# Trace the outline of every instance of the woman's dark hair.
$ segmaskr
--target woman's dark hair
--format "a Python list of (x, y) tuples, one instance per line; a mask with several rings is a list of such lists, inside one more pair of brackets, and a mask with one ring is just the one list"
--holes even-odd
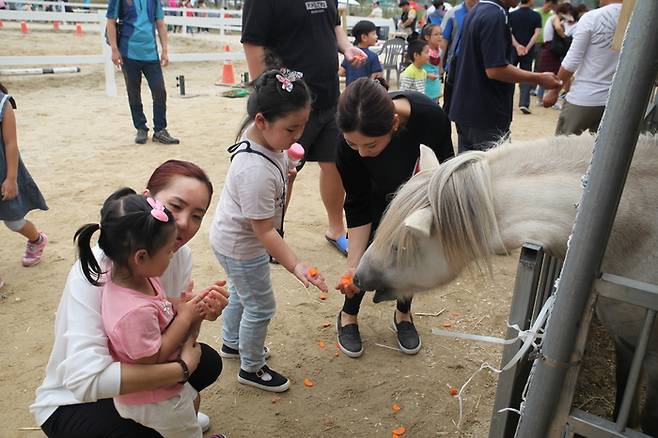
[(208, 202), (209, 204), (213, 194), (213, 185), (204, 170), (192, 162), (172, 159), (163, 163), (154, 170), (149, 179), (146, 187), (153, 196), (164, 189), (170, 184), (172, 179), (178, 176), (188, 177), (196, 179), (202, 183), (207, 187), (209, 194)]
[(247, 115), (240, 128), (236, 137), (236, 141), (238, 141), (246, 128), (255, 118), (256, 114), (261, 113), (268, 122), (273, 122), (280, 118), (284, 117), (291, 112), (301, 109), (311, 104), (311, 91), (302, 79), (297, 79), (291, 82), (291, 87), (289, 92), (286, 88), (284, 82), (278, 79), (286, 76), (282, 70), (273, 69), (265, 72), (258, 77), (253, 83), (253, 90), (249, 96), (247, 103)]
[(362, 77), (351, 83), (340, 96), (337, 109), (337, 122), (339, 129), (343, 132), (353, 132), (357, 131), (366, 136), (375, 137), (385, 135), (392, 130), (395, 108), (386, 88), (377, 80)]
[(8, 94), (8, 91), (6, 87), (1, 83), (0, 84), (0, 92), (5, 93), (3, 94)]
[(95, 286), (101, 286), (100, 278), (105, 273), (94, 256), (91, 247), (91, 239), (93, 234), (100, 229), (99, 246), (116, 267), (128, 268), (128, 259), (137, 251), (144, 248), (150, 256), (154, 254), (165, 245), (175, 231), (175, 222), (171, 213), (165, 207), (164, 212), (168, 219), (167, 223), (155, 218), (151, 213), (153, 208), (144, 196), (138, 195), (131, 188), (122, 188), (108, 197), (102, 207), (100, 224), (94, 223), (87, 224), (79, 228), (74, 235), (74, 241), (77, 241), (79, 256), (83, 273), (89, 282)]

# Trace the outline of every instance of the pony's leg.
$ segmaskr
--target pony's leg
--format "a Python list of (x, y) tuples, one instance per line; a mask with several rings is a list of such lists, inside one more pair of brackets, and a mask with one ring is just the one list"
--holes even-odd
[(649, 435), (658, 437), (658, 354), (649, 353), (649, 355), (645, 361), (645, 367), (647, 371), (647, 392), (641, 422), (643, 432)]
[[(631, 346), (619, 339), (615, 339), (616, 367), (616, 393), (614, 413), (614, 419), (616, 422), (620, 410), (633, 358), (634, 350)], [(640, 425), (639, 405), (639, 391), (636, 390), (633, 397), (627, 426), (634, 428)]]

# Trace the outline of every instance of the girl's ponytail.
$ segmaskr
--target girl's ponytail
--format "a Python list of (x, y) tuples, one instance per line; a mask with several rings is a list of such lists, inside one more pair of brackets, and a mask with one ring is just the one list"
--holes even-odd
[(91, 239), (94, 233), (101, 228), (98, 223), (90, 223), (79, 228), (74, 235), (74, 241), (77, 241), (79, 257), (83, 273), (88, 281), (93, 285), (97, 287), (101, 287), (100, 277), (104, 273), (95, 257), (91, 248)]

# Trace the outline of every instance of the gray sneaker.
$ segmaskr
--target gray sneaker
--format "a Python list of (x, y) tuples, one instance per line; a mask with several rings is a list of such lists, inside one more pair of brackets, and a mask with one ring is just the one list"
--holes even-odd
[(363, 352), (362, 342), (357, 324), (350, 324), (343, 326), (341, 324), (341, 312), (338, 313), (336, 324), (338, 343), (340, 350), (349, 357), (353, 358), (357, 358), (361, 356)]
[(153, 134), (153, 141), (159, 142), (163, 144), (178, 144), (180, 143), (179, 139), (175, 138), (170, 135), (166, 129), (161, 129), (163, 130), (158, 131)]
[(148, 132), (147, 130), (139, 129), (137, 132), (135, 139), (135, 143), (140, 144), (144, 144), (147, 142), (148, 138)]

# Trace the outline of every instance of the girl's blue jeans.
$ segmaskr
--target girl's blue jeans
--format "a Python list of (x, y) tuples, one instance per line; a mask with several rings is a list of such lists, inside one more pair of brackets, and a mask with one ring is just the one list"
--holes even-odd
[(224, 344), (231, 348), (238, 349), (240, 353), (241, 368), (248, 372), (256, 372), (265, 365), (264, 347), (269, 323), (276, 311), (276, 305), (270, 277), (269, 257), (267, 254), (250, 260), (238, 260), (222, 255), (215, 251), (215, 255), (224, 269), (228, 278), (229, 302), (222, 314), (223, 318), (222, 336)]

